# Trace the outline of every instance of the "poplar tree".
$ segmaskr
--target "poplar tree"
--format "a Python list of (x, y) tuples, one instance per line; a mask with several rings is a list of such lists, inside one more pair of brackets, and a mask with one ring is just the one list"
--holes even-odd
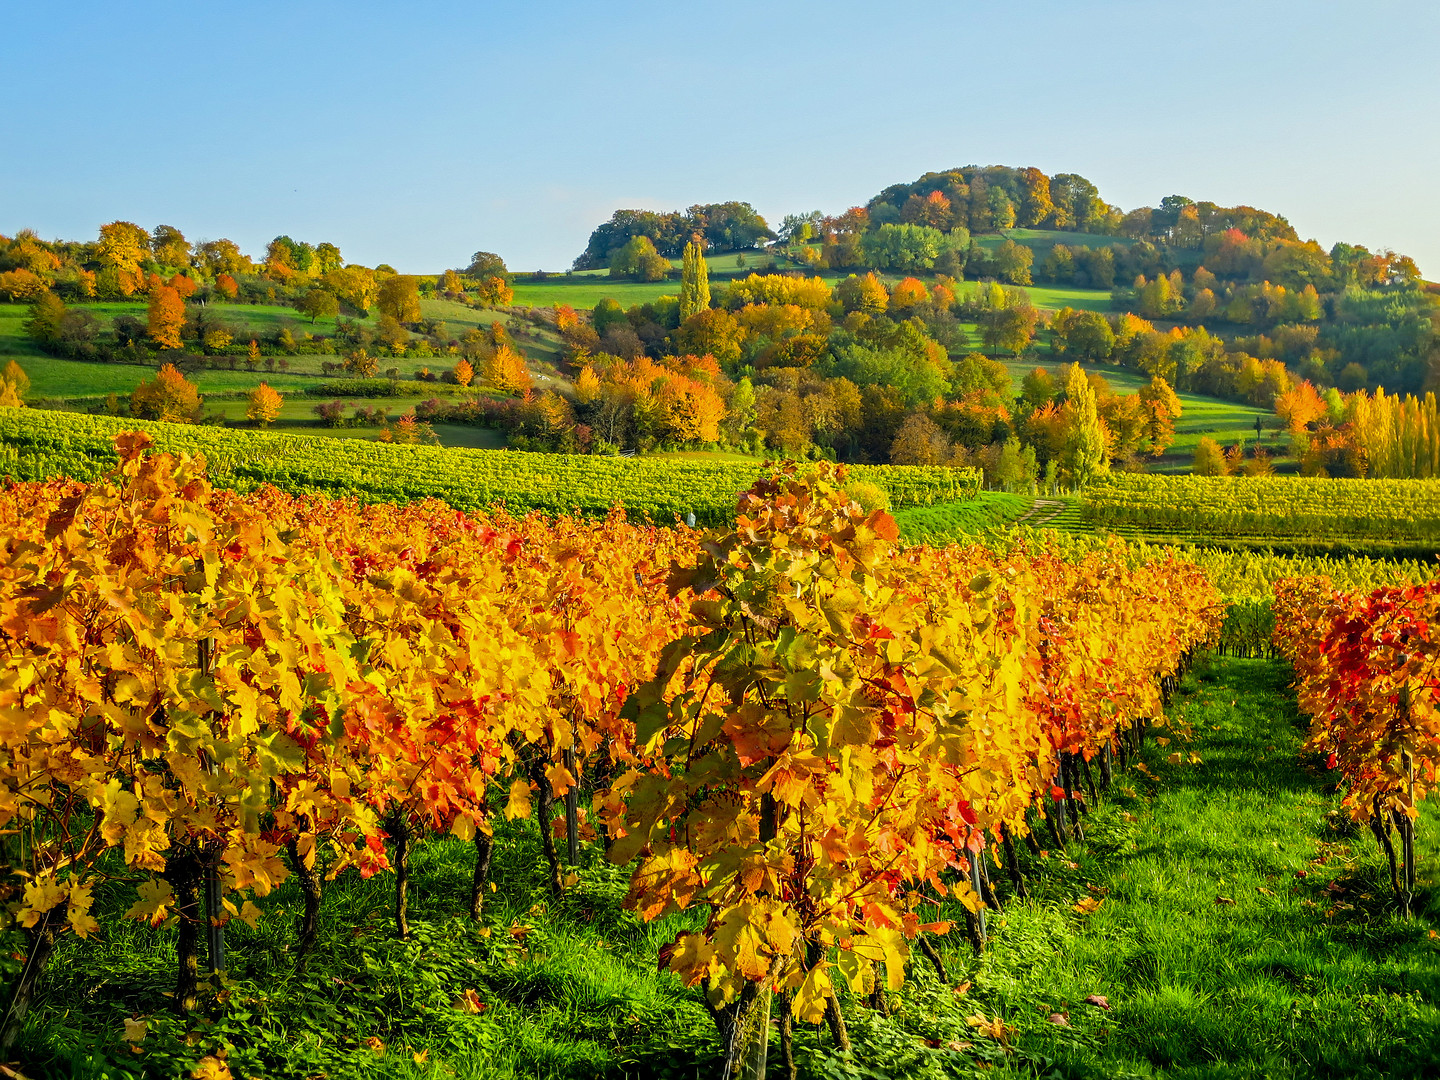
[(1079, 488), (1108, 473), (1109, 467), (1104, 426), (1099, 417), (1095, 393), (1079, 364), (1071, 364), (1067, 370), (1064, 436), (1059, 458), (1062, 474), (1070, 485)]
[(711, 303), (707, 264), (698, 244), (692, 241), (684, 247), (682, 269), (682, 285), (680, 297), (680, 314), (682, 321), (697, 313), (708, 309)]

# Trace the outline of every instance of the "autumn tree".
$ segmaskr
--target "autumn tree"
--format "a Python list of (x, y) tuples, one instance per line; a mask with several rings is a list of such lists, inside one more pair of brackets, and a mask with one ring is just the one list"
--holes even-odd
[(159, 225), (153, 231), (150, 237), (150, 250), (156, 262), (163, 266), (177, 268), (187, 268), (190, 264), (191, 246), (179, 229), (166, 225)]
[(376, 303), (381, 313), (389, 316), (402, 325), (415, 323), (420, 320), (421, 314), (417, 279), (413, 276), (396, 274), (387, 277), (380, 283), (377, 293)]
[(1224, 452), (1216, 440), (1208, 436), (1202, 436), (1198, 442), (1192, 461), (1192, 474), (1202, 476), (1223, 476), (1227, 474), (1227, 462)]
[(215, 290), (223, 299), (234, 300), (238, 297), (238, 284), (233, 276), (226, 274), (219, 274), (215, 281)]
[(1138, 391), (1138, 395), (1146, 410), (1145, 432), (1151, 454), (1158, 457), (1175, 440), (1174, 421), (1182, 415), (1182, 407), (1178, 396), (1166, 381), (1158, 375)]
[(1105, 429), (1099, 417), (1096, 394), (1079, 365), (1072, 364), (1067, 368), (1065, 390), (1066, 400), (1062, 412), (1064, 416), (1059, 457), (1059, 465), (1062, 476), (1072, 487), (1082, 487), (1110, 471)]
[(699, 245), (692, 241), (684, 248), (680, 302), (680, 318), (684, 320), (701, 311), (708, 309), (711, 301), (707, 265), (702, 251)]
[(451, 373), (454, 382), (461, 387), (468, 387), (474, 376), (474, 368), (468, 360), (462, 358), (453, 367)]
[(192, 422), (198, 417), (201, 403), (197, 388), (172, 364), (167, 363), (158, 370), (155, 379), (140, 384), (131, 394), (131, 412), (139, 418), (178, 422)]
[(330, 318), (339, 314), (339, 301), (335, 294), (324, 288), (313, 287), (304, 293), (296, 303), (296, 307), (301, 313), (310, 317), (313, 325), (318, 318)]
[(913, 412), (906, 419), (896, 435), (890, 451), (890, 462), (896, 465), (943, 465), (950, 459), (951, 449), (948, 439), (932, 418), (922, 412)]
[(163, 349), (178, 349), (182, 346), (181, 333), (185, 320), (185, 306), (177, 291), (169, 286), (161, 285), (152, 289), (147, 315), (147, 335)]
[(485, 382), (499, 390), (522, 397), (532, 386), (532, 379), (523, 356), (509, 344), (502, 344), (494, 349), (493, 353), (485, 360), (482, 371)]
[(283, 400), (282, 395), (263, 381), (249, 393), (246, 417), (263, 427), (267, 427), (278, 417)]
[(116, 221), (101, 226), (95, 255), (104, 268), (111, 269), (127, 275), (139, 274), (141, 265), (150, 255), (150, 236), (145, 230), (130, 222)]

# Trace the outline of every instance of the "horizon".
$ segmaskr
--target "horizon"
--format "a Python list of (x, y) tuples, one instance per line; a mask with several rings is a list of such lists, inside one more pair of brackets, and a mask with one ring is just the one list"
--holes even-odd
[[(1357, 11), (1334, 4), (1215, 5), (1176, 36), (1174, 20), (1139, 3), (1110, 0), (1080, 13), (1046, 1), (1017, 14), (925, 3), (856, 35), (858, 5), (736, 6), (722, 26), (648, 1), (599, 12), (579, 3), (554, 4), (543, 14), (441, 4), (395, 19), (384, 5), (251, 5), (242, 13), (121, 11), (95, 4), (11, 14), (18, 55), (0, 76), (12, 99), (42, 102), (15, 118), (12, 144), (28, 148), (0, 180), (0, 233), (33, 227), (45, 239), (88, 240), (111, 219), (178, 226), (192, 241), (228, 237), (255, 255), (276, 235), (336, 243), (348, 261), (425, 274), (465, 264), (474, 250), (497, 251), (512, 270), (567, 270), (594, 228), (619, 208), (666, 210), (731, 199), (750, 202), (774, 228), (785, 214), (859, 206), (884, 187), (958, 165), (1000, 164), (1082, 174), (1125, 211), (1172, 195), (1259, 208), (1287, 217), (1301, 237), (1408, 253), (1430, 277), (1440, 274), (1440, 229), (1423, 210), (1426, 181), (1440, 163), (1440, 138), (1417, 138), (1440, 77), (1424, 56), (1440, 37), (1440, 11), (1396, 0)], [(1384, 101), (1364, 81), (1335, 73), (1385, 70)], [(701, 34), (714, 60), (695, 64), (679, 54)], [(57, 55), (82, 68), (87, 78), (55, 82)], [(96, 86), (123, 104), (116, 113), (94, 110)], [(164, 78), (133, 58), (152, 54), (163, 45)], [(1239, 18), (1247, 41), (1265, 41), (1264, 53), (1230, 43)], [(755, 47), (763, 39), (787, 43), (771, 57)], [(1008, 42), (1023, 50), (1019, 79), (1014, 54), (989, 42)]]

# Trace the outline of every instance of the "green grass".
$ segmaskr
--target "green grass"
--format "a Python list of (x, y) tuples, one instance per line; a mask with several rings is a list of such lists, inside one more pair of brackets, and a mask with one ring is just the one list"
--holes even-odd
[[(818, 1028), (796, 1026), (801, 1077), (939, 1080), (943, 1077), (1200, 1078), (1420, 1077), (1440, 1070), (1440, 944), (1427, 935), (1440, 923), (1434, 864), (1440, 833), (1433, 804), (1424, 805), (1417, 840), (1421, 881), (1414, 922), (1395, 917), (1374, 842), (1337, 816), (1328, 772), (1298, 751), (1302, 732), (1283, 665), (1270, 661), (1203, 660), (1171, 707), (1169, 729), (1153, 732), (1143, 756), (1147, 770), (1123, 773), (1086, 820), (1087, 843), (1021, 855), (1033, 896), (1018, 901), (995, 870), (1004, 910), (990, 913), (991, 942), (978, 958), (954, 932), (938, 940), (950, 982), (917, 958), (884, 1018), (850, 996), (843, 1003), (855, 1049), (841, 1055)], [(587, 845), (576, 885), (558, 902), (546, 895), (534, 825), (502, 822), (482, 926), (462, 918), (473, 855), (469, 844), (434, 838), (418, 848), (412, 891), (413, 942), (396, 942), (389, 923), (390, 878), (345, 874), (326, 887), (319, 947), (306, 974), (292, 973), (298, 890), (289, 882), (257, 903), (264, 913), (255, 931), (235, 921), (226, 932), (230, 967), (224, 992), (188, 1024), (169, 1017), (174, 931), (114, 920), (134, 896), (122, 874), (98, 895), (105, 932), (84, 942), (63, 939), (17, 1052), (17, 1065), (32, 1079), (186, 1075), (203, 1054), (224, 1051), (236, 1076), (552, 1078), (713, 1077), (718, 1046), (697, 995), (655, 968), (658, 946), (704, 916), (698, 911), (646, 925), (622, 909), (625, 875)], [(1000, 1018), (1012, 1031), (1008, 1049), (966, 1023), (976, 1013)], [(142, 1057), (120, 1041), (123, 1017), (149, 1020)], [(477, 1017), (451, 1005), (468, 989), (487, 1006)], [(1102, 901), (1089, 916), (1072, 909), (1083, 897)], [(1176, 749), (1201, 763), (1167, 764)], [(1111, 1010), (1084, 1003), (1098, 993)]]
[(914, 543), (946, 544), (1014, 522), (1026, 514), (1034, 503), (1033, 498), (999, 492), (981, 492), (976, 500), (965, 502), (949, 502), (927, 507), (915, 507), (896, 511), (895, 518), (903, 540)]

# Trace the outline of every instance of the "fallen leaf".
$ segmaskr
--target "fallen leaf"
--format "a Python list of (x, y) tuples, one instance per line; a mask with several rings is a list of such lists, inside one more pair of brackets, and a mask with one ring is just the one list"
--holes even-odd
[(123, 1018), (124, 1041), (134, 1044), (142, 1042), (146, 1037), (148, 1029), (148, 1023), (142, 1019)]
[(997, 1016), (992, 1019), (987, 1019), (983, 1013), (977, 1013), (967, 1018), (966, 1022), (980, 1033), (1007, 1045), (1012, 1029), (1004, 1024), (1003, 1020)]
[(426, 1049), (421, 1051), (412, 1053), (412, 1058), (416, 1064), (424, 1064), (428, 1059), (428, 1049)]
[(958, 996), (966, 995), (973, 984), (968, 980), (960, 983), (952, 987), (952, 993)]
[(1073, 905), (1073, 910), (1083, 915), (1091, 914), (1099, 908), (1104, 901), (1094, 897), (1084, 897)]
[(372, 1036), (366, 1039), (365, 1044), (372, 1052), (378, 1056), (382, 1056), (385, 1052), (385, 1045), (381, 1039), (375, 1036)]
[(1233, 905), (1236, 903), (1234, 899), (1224, 896), (1217, 896), (1214, 902), (1218, 905)]
[(1095, 994), (1088, 996), (1084, 999), (1085, 1003), (1099, 1007), (1104, 1010), (1110, 1010), (1111, 1006), (1106, 996)]
[(452, 1003), (455, 1009), (464, 1012), (477, 1015), (484, 1012), (488, 1006), (486, 1002), (480, 1000), (476, 991), (472, 988), (467, 990)]
[(1157, 737), (1155, 741), (1161, 746), (1168, 746), (1170, 742), (1170, 739), (1166, 737)]
[(1301, 879), (1308, 877), (1307, 871), (1300, 870), (1295, 872), (1295, 877)]
[(972, 1048), (974, 1044), (967, 1041), (960, 1041), (952, 1040), (947, 1044), (947, 1048), (953, 1052), (963, 1052)]
[(1264, 887), (1256, 886), (1256, 891), (1261, 894), (1268, 896), (1273, 896), (1274, 894), (1272, 891)]
[(1050, 1023), (1058, 1026), (1071, 1027), (1070, 1023), (1068, 1019), (1068, 1013), (1051, 1013), (1048, 1019)]

